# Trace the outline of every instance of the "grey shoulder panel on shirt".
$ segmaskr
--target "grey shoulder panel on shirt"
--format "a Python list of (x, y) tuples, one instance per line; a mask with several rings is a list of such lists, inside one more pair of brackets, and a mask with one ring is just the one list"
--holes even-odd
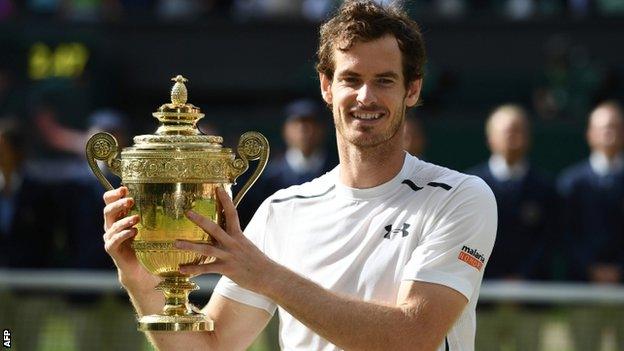
[(328, 194), (329, 193), (335, 189), (335, 185), (331, 185), (328, 189), (321, 193), (315, 194), (305, 195), (297, 194), (281, 198), (277, 198), (271, 199), (270, 203), (279, 203), (284, 202), (295, 199), (307, 199), (321, 197)]

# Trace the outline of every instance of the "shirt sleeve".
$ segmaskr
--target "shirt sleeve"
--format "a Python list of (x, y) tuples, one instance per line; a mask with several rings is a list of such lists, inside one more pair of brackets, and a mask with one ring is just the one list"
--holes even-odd
[[(275, 311), (277, 306), (273, 301), (262, 295), (243, 288), (239, 286), (233, 281), (226, 276), (222, 276), (215, 288), (213, 292), (235, 301), (267, 311), (271, 316)], [(265, 200), (258, 209), (245, 229), (244, 233), (247, 238), (262, 251), (264, 252), (264, 241), (265, 233), (269, 212), (269, 200)]]
[(496, 234), (497, 222), (497, 211), (495, 198), (489, 187), (479, 177), (470, 177), (458, 186), (440, 206), (435, 215), (436, 220), (422, 236), (403, 272), (402, 280), (409, 280), (430, 282), (447, 286), (461, 293), (470, 301), (481, 282), (486, 263), (492, 251)]

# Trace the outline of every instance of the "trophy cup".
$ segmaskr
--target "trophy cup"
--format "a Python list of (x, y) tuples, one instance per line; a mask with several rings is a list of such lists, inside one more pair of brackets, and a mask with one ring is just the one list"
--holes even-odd
[(214, 323), (188, 303), (188, 293), (199, 288), (188, 276), (179, 272), (179, 265), (209, 263), (215, 259), (175, 248), (173, 243), (179, 239), (209, 244), (213, 242), (210, 236), (184, 216), (187, 211), (192, 210), (223, 226), (222, 209), (216, 195), (216, 189), (221, 187), (231, 194), (231, 187), (238, 177), (249, 169), (249, 160), (259, 160), (255, 171), (233, 200), (236, 206), (264, 169), (268, 160), (269, 146), (267, 139), (260, 133), (248, 132), (241, 135), (238, 146), (238, 159), (231, 149), (222, 147), (223, 137), (203, 135), (195, 125), (204, 116), (197, 107), (187, 102), (186, 79), (178, 74), (171, 92), (171, 103), (163, 104), (153, 115), (161, 124), (154, 135), (134, 136), (134, 145), (123, 149), (119, 155), (118, 144), (114, 137), (107, 133), (96, 133), (86, 143), (86, 154), (89, 165), (100, 183), (108, 190), (113, 189), (98, 166), (97, 161), (104, 161), (112, 173), (120, 177), (135, 202), (131, 214), (140, 214), (140, 221), (136, 226), (138, 232), (132, 245), (140, 262), (149, 272), (162, 278), (156, 289), (162, 291), (165, 296), (165, 306), (160, 314), (142, 316), (137, 323), (140, 331), (209, 331), (214, 329)]

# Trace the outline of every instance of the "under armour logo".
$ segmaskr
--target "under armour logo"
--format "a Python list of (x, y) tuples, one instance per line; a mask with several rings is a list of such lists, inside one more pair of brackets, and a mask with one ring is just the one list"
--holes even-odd
[(388, 239), (392, 239), (395, 235), (401, 233), (401, 237), (405, 237), (410, 233), (406, 230), (410, 227), (410, 224), (404, 223), (403, 223), (401, 228), (397, 228), (393, 229), (391, 224), (384, 227), (386, 231), (384, 238)]

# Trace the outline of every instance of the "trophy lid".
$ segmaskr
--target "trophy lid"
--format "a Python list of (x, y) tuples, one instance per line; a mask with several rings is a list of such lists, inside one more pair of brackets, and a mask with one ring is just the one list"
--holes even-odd
[(171, 102), (163, 104), (152, 115), (162, 123), (153, 135), (142, 135), (134, 137), (135, 147), (139, 149), (185, 148), (220, 149), (223, 138), (219, 136), (204, 135), (197, 127), (197, 123), (204, 115), (199, 108), (187, 102), (188, 96), (188, 92), (184, 83), (189, 81), (180, 74), (170, 80), (175, 82), (171, 90)]

